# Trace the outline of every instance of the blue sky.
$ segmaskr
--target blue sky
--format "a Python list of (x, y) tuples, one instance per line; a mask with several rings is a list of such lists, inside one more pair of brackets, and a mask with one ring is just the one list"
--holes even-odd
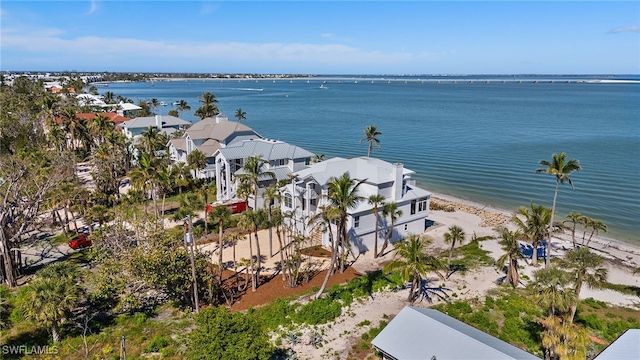
[(15, 1), (1, 0), (0, 5), (0, 70), (44, 70), (239, 73), (387, 74), (640, 74), (640, 1), (496, 1), (412, 1), (408, 2), (386, 1), (120, 1)]

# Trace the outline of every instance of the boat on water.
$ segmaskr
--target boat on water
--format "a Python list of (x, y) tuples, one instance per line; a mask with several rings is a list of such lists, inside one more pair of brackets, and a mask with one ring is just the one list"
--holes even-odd
[(179, 106), (180, 104), (180, 102), (179, 101), (175, 101), (171, 104), (174, 106)]
[(319, 88), (322, 89), (328, 89), (330, 88), (323, 85), (325, 84), (321, 84)]
[(162, 101), (158, 104), (161, 106), (167, 106), (167, 103), (163, 101)]

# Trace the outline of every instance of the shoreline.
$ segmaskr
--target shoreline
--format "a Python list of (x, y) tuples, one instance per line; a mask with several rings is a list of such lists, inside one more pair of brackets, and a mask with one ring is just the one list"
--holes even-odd
[[(619, 262), (627, 267), (634, 268), (640, 267), (640, 244), (633, 244), (620, 239), (601, 235), (601, 234), (594, 235), (591, 241), (582, 245), (582, 231), (576, 231), (576, 244), (581, 246), (587, 246), (592, 250), (594, 250), (607, 259)], [(481, 227), (498, 227), (506, 224), (510, 229), (514, 228), (514, 224), (510, 220), (514, 213), (486, 204), (445, 194), (437, 193), (432, 192), (431, 200), (434, 200), (449, 204), (455, 208), (455, 211), (459, 211), (479, 216), (482, 220)], [(572, 241), (570, 232), (569, 233), (555, 234), (552, 238), (553, 255), (557, 255), (557, 251), (563, 251), (573, 247)]]

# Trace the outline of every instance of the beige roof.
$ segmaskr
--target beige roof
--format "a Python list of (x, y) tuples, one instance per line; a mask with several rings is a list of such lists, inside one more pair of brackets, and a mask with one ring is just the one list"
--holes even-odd
[(176, 139), (170, 139), (169, 141), (175, 148), (179, 150), (185, 151), (187, 150), (186, 145), (186, 138), (178, 138)]
[(220, 143), (216, 140), (212, 139), (206, 140), (203, 144), (198, 147), (198, 150), (205, 154), (206, 157), (210, 157), (221, 147)]
[(222, 142), (235, 132), (240, 132), (257, 134), (254, 130), (243, 124), (226, 120), (220, 120), (219, 122), (214, 118), (206, 118), (194, 124), (186, 131), (190, 139), (213, 139)]

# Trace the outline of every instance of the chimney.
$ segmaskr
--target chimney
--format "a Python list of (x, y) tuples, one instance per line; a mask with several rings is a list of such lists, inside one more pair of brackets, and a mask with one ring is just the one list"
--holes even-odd
[(156, 128), (157, 127), (160, 131), (162, 128), (162, 124), (161, 115), (155, 115)]
[(393, 190), (393, 201), (397, 201), (401, 199), (403, 195), (404, 190), (403, 177), (403, 164), (398, 162), (392, 165), (392, 176), (394, 177)]

